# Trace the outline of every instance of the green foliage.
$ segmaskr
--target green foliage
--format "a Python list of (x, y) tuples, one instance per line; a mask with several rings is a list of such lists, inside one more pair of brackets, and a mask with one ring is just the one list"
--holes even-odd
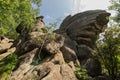
[(50, 40), (55, 40), (56, 38), (55, 37), (55, 33), (50, 33), (49, 32), (48, 37)]
[(55, 40), (55, 33), (52, 32), (56, 29), (52, 26), (48, 27), (46, 27), (46, 33), (49, 40)]
[(55, 33), (53, 32), (56, 28), (58, 25), (59, 23), (60, 25), (61, 18), (57, 18), (56, 21), (57, 22), (49, 23), (49, 26), (46, 27), (46, 32), (48, 36), (49, 39), (54, 40), (55, 40)]
[[(15, 29), (18, 24), (22, 22), (25, 22), (23, 23), (26, 27), (30, 27), (33, 26), (35, 19), (35, 18), (38, 14), (39, 12), (38, 8), (40, 5), (41, 0), (29, 0), (31, 1), (27, 0), (0, 0), (0, 32), (1, 36), (6, 36), (6, 35), (13, 38), (16, 36)], [(36, 7), (33, 7), (33, 5), (35, 6), (36, 4)]]
[(4, 80), (8, 79), (8, 78), (10, 75), (13, 69), (14, 70), (15, 69), (17, 62), (18, 64), (18, 59), (17, 55), (13, 53), (14, 54), (11, 54), (6, 57), (0, 61), (0, 80)]
[(57, 25), (57, 22), (53, 22), (55, 23), (50, 23), (49, 26), (46, 27), (46, 32), (44, 33), (47, 33), (48, 38), (51, 40), (55, 40), (55, 33), (52, 32), (55, 30), (55, 29)]
[(77, 68), (76, 66), (76, 71), (75, 72), (76, 76), (78, 79), (79, 80), (88, 80), (88, 77), (86, 69), (83, 67), (78, 66)]
[(98, 43), (98, 51), (99, 57), (101, 61), (105, 68), (106, 69), (107, 69), (109, 75), (113, 77), (115, 79), (120, 76), (120, 28), (118, 27), (109, 27), (105, 32), (103, 36), (104, 37), (102, 41), (101, 39)]
[(47, 33), (51, 33), (55, 30), (56, 24), (52, 23), (52, 24), (49, 25), (51, 26), (46, 27)]
[(110, 18), (115, 22), (116, 22), (117, 26), (120, 26), (120, 0), (110, 0), (110, 1), (112, 5), (110, 7), (109, 5), (109, 10), (111, 10), (115, 11), (116, 15), (113, 17)]

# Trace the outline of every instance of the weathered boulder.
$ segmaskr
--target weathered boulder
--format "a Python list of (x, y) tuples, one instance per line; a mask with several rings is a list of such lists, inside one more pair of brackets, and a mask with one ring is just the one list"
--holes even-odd
[[(70, 17), (69, 22), (72, 22), (69, 24), (68, 25), (66, 29), (66, 32), (71, 39), (76, 41), (79, 45), (83, 44), (92, 47), (90, 48), (94, 47), (95, 43), (96, 40), (99, 33), (102, 32), (102, 31), (105, 27), (106, 26), (108, 21), (106, 17), (108, 17), (110, 14), (103, 10), (96, 10), (92, 11), (88, 11), (75, 15), (71, 18)], [(99, 20), (99, 16), (101, 19), (102, 20)]]
[[(100, 25), (104, 25), (108, 23), (108, 20), (105, 18), (111, 14), (109, 13), (104, 10), (88, 10), (90, 11), (86, 11), (75, 15), (74, 16), (70, 16), (70, 15), (65, 18), (67, 19), (64, 19), (60, 27), (60, 29), (64, 28), (62, 29), (67, 29), (74, 26), (71, 25), (73, 25), (78, 24), (79, 26), (80, 27), (81, 26), (87, 25), (95, 22), (99, 23)], [(79, 27), (77, 26), (75, 26), (77, 28)]]

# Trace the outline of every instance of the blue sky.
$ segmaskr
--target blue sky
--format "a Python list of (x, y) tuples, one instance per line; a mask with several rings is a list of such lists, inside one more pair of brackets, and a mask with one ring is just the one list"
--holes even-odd
[(57, 18), (62, 18), (63, 19), (67, 14), (68, 12), (69, 14), (71, 10), (70, 6), (71, 8), (71, 4), (70, 0), (42, 0), (42, 5), (40, 10), (41, 12), (39, 13), (45, 17), (44, 20), (46, 24), (52, 23), (52, 22), (56, 21)]
[(110, 5), (109, 0), (42, 0), (42, 5), (40, 10), (40, 12), (41, 10), (40, 15), (43, 15), (45, 17), (44, 20), (45, 24), (48, 25), (50, 23), (52, 23), (56, 21), (56, 19), (61, 18), (62, 21), (67, 15), (72, 14), (72, 15), (76, 13), (81, 12), (88, 10), (101, 9), (107, 10), (107, 7)]

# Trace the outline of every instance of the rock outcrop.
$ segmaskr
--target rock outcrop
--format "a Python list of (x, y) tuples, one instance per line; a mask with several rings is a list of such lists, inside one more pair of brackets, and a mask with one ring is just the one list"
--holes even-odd
[[(71, 50), (71, 54), (74, 54), (73, 53), (77, 55), (77, 58), (76, 58), (72, 55), (72, 57), (68, 60), (73, 60), (73, 56), (75, 60), (76, 59), (78, 58), (79, 62), (80, 62), (81, 66), (86, 66), (87, 71), (89, 75), (93, 77), (96, 76), (100, 75), (102, 70), (101, 69), (101, 65), (99, 61), (100, 60), (95, 59), (91, 59), (93, 58), (94, 51), (94, 47), (95, 49), (96, 45), (95, 43), (98, 37), (98, 36), (107, 26), (108, 20), (109, 22), (108, 18), (110, 15), (110, 14), (103, 10), (92, 10), (88, 11), (74, 15), (75, 16), (70, 16), (70, 15), (64, 19), (64, 20), (61, 25), (59, 30), (54, 31), (58, 34), (60, 34), (64, 36), (65, 37), (64, 48), (61, 49), (62, 52), (63, 50), (63, 55), (65, 55), (64, 57), (66, 57), (65, 53), (64, 54), (65, 50), (66, 47), (70, 49), (69, 51), (67, 49), (66, 52), (69, 52)], [(66, 58), (65, 58), (66, 60), (65, 61), (68, 59)], [(70, 53), (69, 54), (70, 56)]]
[[(24, 34), (22, 33), (14, 43), (12, 46), (12, 47), (16, 46), (16, 50), (15, 52), (19, 57), (19, 64), (20, 64), (18, 68), (12, 73), (12, 79), (15, 80), (28, 80), (32, 79), (39, 80), (75, 80), (77, 79), (74, 73), (73, 67), (69, 66), (70, 65), (65, 63), (64, 58), (62, 52), (60, 50), (64, 43), (64, 37), (61, 35), (54, 33), (49, 34), (44, 32), (45, 28), (46, 27), (39, 28), (40, 30), (36, 29), (36, 27), (35, 25), (35, 29), (31, 30), (33, 31), (27, 34)], [(38, 24), (37, 26), (38, 28)], [(41, 27), (40, 25), (39, 27)], [(43, 24), (42, 25), (43, 27)]]
[[(43, 17), (38, 17), (39, 20), (32, 32), (25, 32), (25, 33), (18, 30), (17, 32), (20, 33), (19, 37), (15, 40), (11, 48), (16, 47), (16, 49), (14, 52), (19, 58), (19, 64), (18, 64), (16, 69), (12, 72), (11, 77), (12, 80), (77, 80), (77, 78), (75, 75), (75, 67), (80, 65), (85, 67), (89, 76), (94, 77), (93, 80), (96, 80), (97, 76), (101, 76), (101, 65), (98, 59), (94, 58), (94, 49), (97, 45), (95, 43), (100, 32), (101, 33), (106, 28), (108, 21), (109, 21), (107, 17), (111, 16), (110, 15), (109, 13), (103, 10), (90, 10), (92, 11), (88, 11), (80, 13), (79, 13), (73, 16), (69, 16), (64, 19), (59, 29), (50, 34), (51, 33), (46, 33), (46, 31), (44, 23), (42, 20)], [(41, 24), (37, 25), (39, 22)], [(102, 79), (102, 77), (99, 78)]]

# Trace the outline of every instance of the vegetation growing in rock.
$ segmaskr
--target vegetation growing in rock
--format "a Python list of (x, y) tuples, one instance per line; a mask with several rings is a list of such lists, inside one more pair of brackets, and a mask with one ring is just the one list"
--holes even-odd
[(86, 69), (83, 67), (78, 66), (77, 68), (76, 66), (76, 71), (75, 72), (76, 76), (78, 79), (79, 80), (88, 80), (89, 77), (88, 77)]
[(9, 80), (10, 76), (10, 75), (14, 69), (15, 69), (17, 64), (18, 64), (18, 58), (16, 54), (14, 53), (12, 54), (11, 54), (6, 57), (0, 61), (0, 80)]

